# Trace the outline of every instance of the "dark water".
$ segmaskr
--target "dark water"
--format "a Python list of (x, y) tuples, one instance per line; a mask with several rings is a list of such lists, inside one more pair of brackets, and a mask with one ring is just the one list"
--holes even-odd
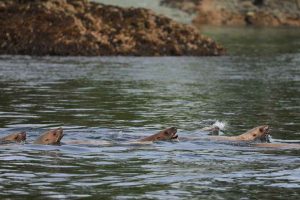
[(293, 140), (300, 140), (300, 30), (288, 29), (273, 29), (263, 30), (245, 29), (210, 29), (205, 31), (213, 35), (227, 46), (230, 55), (222, 57), (156, 57), (152, 58), (116, 57), (44, 57), (0, 56), (0, 125), (1, 136), (12, 131), (27, 130), (29, 143), (42, 132), (51, 128), (63, 127), (66, 134), (62, 141), (78, 140), (111, 141), (113, 145), (78, 145), (46, 146), (29, 144), (22, 145), (1, 145), (0, 150), (0, 199), (70, 199), (83, 198), (106, 199), (285, 199), (298, 199), (300, 194), (300, 151), (296, 149), (271, 149), (221, 144), (199, 140), (180, 142), (162, 142), (146, 145), (129, 145), (124, 143), (156, 132), (166, 127), (174, 126), (178, 127), (180, 136), (196, 136), (208, 134), (199, 130), (217, 120), (225, 121), (229, 124), (227, 134), (235, 135), (262, 124), (269, 124), (272, 128), (272, 139)]

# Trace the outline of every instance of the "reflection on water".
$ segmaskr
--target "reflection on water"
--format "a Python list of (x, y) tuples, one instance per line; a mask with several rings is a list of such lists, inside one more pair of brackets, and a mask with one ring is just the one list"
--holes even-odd
[[(251, 40), (253, 47), (249, 48), (247, 43), (234, 43), (238, 34), (234, 32), (231, 43), (229, 37), (223, 40), (229, 44), (230, 56), (220, 57), (168, 57), (160, 58), (106, 57), (40, 57), (6, 56), (0, 57), (0, 116), (1, 136), (6, 133), (18, 130), (26, 130), (28, 134), (28, 143), (24, 145), (0, 145), (0, 197), (30, 199), (39, 196), (57, 199), (66, 199), (90, 197), (101, 199), (130, 199), (134, 198), (163, 199), (197, 198), (202, 199), (298, 199), (300, 184), (300, 165), (299, 150), (287, 149), (286, 150), (235, 146), (204, 141), (163, 142), (147, 145), (129, 145), (122, 142), (137, 139), (154, 133), (165, 127), (178, 126), (180, 136), (206, 135), (200, 129), (218, 119), (229, 123), (228, 134), (238, 134), (260, 124), (269, 124), (273, 130), (272, 138), (279, 139), (299, 140), (300, 120), (300, 84), (300, 70), (299, 38), (290, 36), (293, 44), (288, 52), (282, 43), (286, 44), (285, 38), (279, 41), (270, 38), (270, 45), (275, 48), (267, 48), (258, 41), (257, 46), (259, 54), (250, 50), (255, 46), (255, 39)], [(52, 127), (63, 127), (66, 134), (62, 141), (78, 140), (111, 141), (113, 145), (79, 145), (45, 146), (29, 144), (42, 132)]]
[[(209, 35), (216, 40), (221, 42), (224, 46), (228, 48), (230, 53), (239, 55), (239, 57), (252, 55), (260, 58), (262, 57), (268, 57), (271, 61), (275, 54), (285, 54), (300, 53), (300, 28), (278, 28), (248, 27), (243, 29), (239, 28), (223, 28), (201, 27), (201, 31)], [(289, 60), (295, 57), (292, 56), (286, 56), (281, 59)]]

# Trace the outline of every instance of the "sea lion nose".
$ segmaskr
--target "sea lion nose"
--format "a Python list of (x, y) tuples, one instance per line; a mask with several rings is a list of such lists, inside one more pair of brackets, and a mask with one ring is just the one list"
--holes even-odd
[(21, 134), (22, 138), (26, 139), (26, 132), (21, 132)]
[(265, 129), (266, 132), (267, 130), (268, 134), (271, 130), (272, 129), (268, 126), (266, 126)]

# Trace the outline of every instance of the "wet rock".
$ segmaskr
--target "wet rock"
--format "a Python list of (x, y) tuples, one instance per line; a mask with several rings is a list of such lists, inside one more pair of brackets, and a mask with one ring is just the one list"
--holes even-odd
[(243, 25), (264, 26), (269, 26), (273, 27), (280, 26), (293, 26), (297, 27), (300, 26), (300, 0), (284, 0), (286, 1), (278, 0), (229, 0), (225, 1), (219, 0), (203, 0), (198, 8), (198, 16), (193, 20), (194, 24), (199, 25), (205, 24), (216, 25), (245, 26)]
[(241, 26), (249, 25), (258, 26), (269, 26), (273, 27), (280, 26), (291, 26), (300, 27), (300, 0), (230, 0), (161, 0), (161, 4), (182, 10), (189, 13), (197, 13), (197, 17), (192, 21), (196, 25), (201, 25), (205, 24), (212, 25), (218, 25)]
[(202, 0), (161, 0), (160, 3), (163, 6), (167, 6), (169, 7), (178, 9), (190, 14), (196, 13), (197, 11), (197, 9), (201, 1)]
[(190, 26), (178, 23), (166, 17), (157, 15), (151, 11), (146, 9), (130, 8), (123, 8), (95, 3), (84, 0), (5, 0), (0, 3), (0, 54), (52, 55), (75, 56), (123, 55), (146, 56), (179, 55), (191, 55), (195, 56), (212, 55), (220, 55), (224, 54), (224, 49), (212, 40), (202, 35), (194, 28)]

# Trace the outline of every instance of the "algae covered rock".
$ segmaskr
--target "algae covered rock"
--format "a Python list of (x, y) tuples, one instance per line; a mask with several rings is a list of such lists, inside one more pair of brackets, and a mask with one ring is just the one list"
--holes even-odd
[(178, 23), (164, 16), (157, 15), (150, 10), (139, 8), (123, 8), (96, 3), (83, 0), (5, 0), (0, 3), (0, 54), (46, 55), (79, 56), (101, 56), (122, 55), (145, 56), (184, 55), (202, 56), (207, 55), (220, 55), (224, 54), (224, 49), (211, 39), (200, 34), (197, 29), (190, 26)]
[(198, 13), (197, 17), (193, 21), (195, 25), (201, 25), (205, 24), (214, 25), (242, 26), (249, 25), (253, 26), (272, 27), (285, 26), (300, 27), (300, 0), (232, 0), (228, 0), (224, 1), (220, 0), (202, 0), (198, 7)]

